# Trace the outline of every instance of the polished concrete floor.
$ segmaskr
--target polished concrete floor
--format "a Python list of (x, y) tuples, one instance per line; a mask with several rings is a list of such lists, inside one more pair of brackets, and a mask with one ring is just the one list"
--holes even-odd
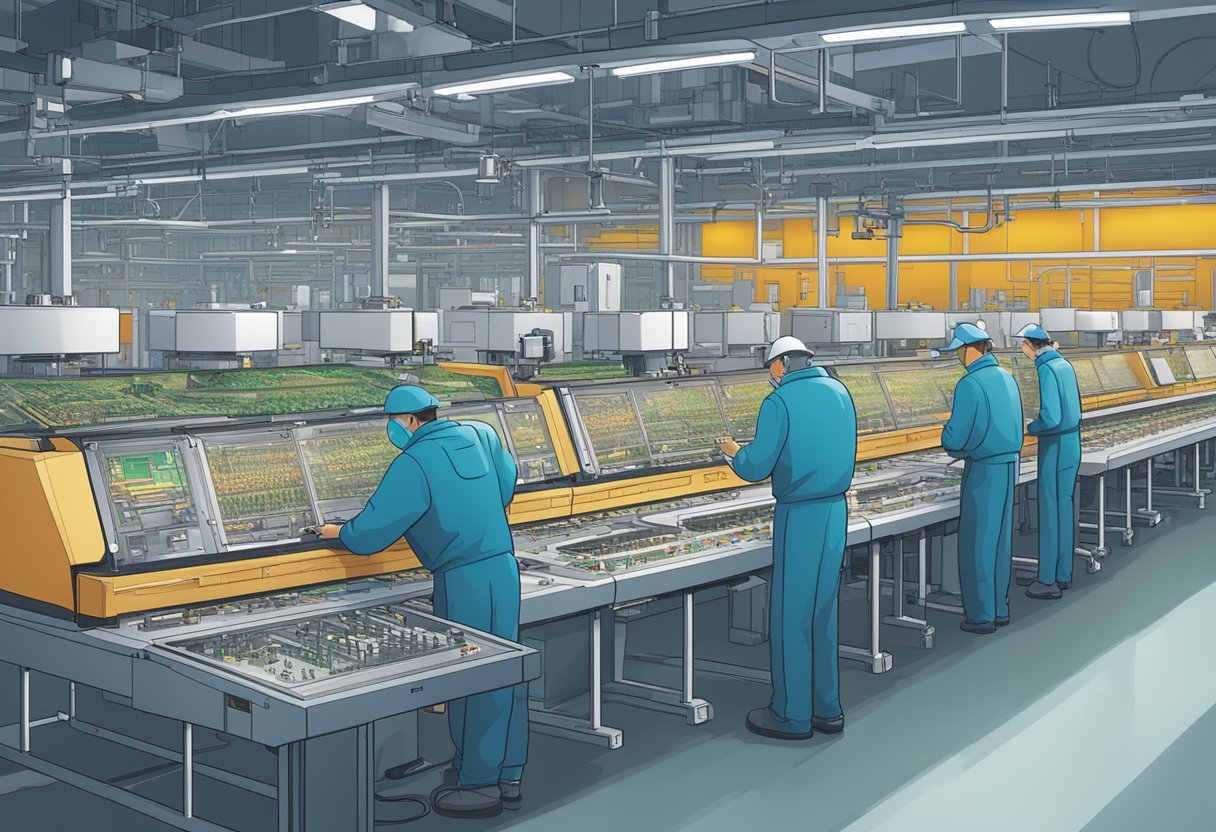
[[(963, 634), (950, 614), (930, 614), (940, 633), (935, 650), (921, 650), (914, 632), (884, 629), (884, 647), (895, 654), (895, 669), (878, 677), (845, 663), (842, 683), (848, 724), (844, 735), (794, 744), (767, 740), (746, 733), (742, 716), (768, 698), (763, 685), (699, 674), (696, 693), (714, 703), (715, 719), (692, 728), (675, 717), (607, 704), (604, 721), (625, 731), (624, 747), (614, 752), (534, 734), (523, 810), (486, 821), (452, 821), (432, 816), (412, 825), (383, 824), (377, 828), (551, 832), (615, 830), (962, 830), (1085, 830), (1089, 832), (1183, 831), (1216, 829), (1216, 662), (1208, 652), (1216, 622), (1216, 513), (1178, 504), (1157, 529), (1139, 531), (1135, 547), (1114, 547), (1102, 573), (1088, 576), (1079, 565), (1074, 589), (1060, 602), (1034, 602), (1014, 592), (1013, 625), (987, 637)], [(33, 773), (0, 762), (0, 828), (8, 832), (52, 832), (88, 826), (94, 832), (140, 832), (170, 828)], [(131, 751), (116, 752), (99, 741), (84, 750), (50, 734), (41, 751), (122, 786), (175, 806), (180, 786), (176, 767)], [(195, 798), (201, 815), (245, 832), (272, 828), (273, 806), (261, 798), (244, 800), (200, 777)], [(722, 600), (697, 606), (699, 654), (763, 667), (767, 648), (739, 648), (724, 639)], [(679, 615), (673, 611), (631, 624), (631, 649), (675, 655), (680, 641)], [(264, 771), (269, 759), (240, 760), (211, 733), (195, 740), (213, 761)], [(422, 717), (423, 746), (433, 760), (447, 748), (442, 717)], [(677, 670), (631, 662), (629, 675), (677, 684)], [(437, 772), (395, 788), (395, 793), (426, 793)], [(12, 675), (0, 676), (0, 707), (12, 714)], [(845, 613), (845, 640), (860, 638), (857, 609)], [(384, 820), (411, 811), (410, 805), (381, 805)]]

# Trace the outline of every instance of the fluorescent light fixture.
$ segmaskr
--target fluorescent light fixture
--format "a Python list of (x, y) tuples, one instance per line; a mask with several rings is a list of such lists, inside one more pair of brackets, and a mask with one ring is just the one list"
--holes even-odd
[(989, 24), (997, 31), (1043, 29), (1076, 28), (1123, 25), (1131, 25), (1131, 12), (1109, 12), (1032, 16), (989, 19)]
[(292, 166), (277, 168), (251, 168), (223, 169), (192, 174), (139, 177), (133, 180), (133, 184), (146, 185), (159, 185), (202, 182), (204, 180), (233, 180), (263, 177), (270, 177), (308, 174), (310, 169), (306, 166)]
[(283, 249), (279, 252), (284, 255), (294, 255), (298, 253), (297, 249), (293, 249), (287, 248), (289, 249)]
[(731, 53), (694, 56), (669, 60), (646, 62), (616, 67), (610, 70), (613, 75), (619, 77), (626, 77), (708, 67), (724, 66), (754, 62), (756, 55), (755, 51), (744, 51)]
[(364, 4), (358, 0), (354, 3), (334, 3), (322, 5), (317, 7), (323, 12), (341, 20), (372, 32), (376, 29), (376, 10)]
[(496, 78), (487, 80), (470, 82), (435, 88), (433, 92), (437, 95), (450, 96), (468, 95), (569, 83), (574, 81), (574, 77), (566, 72), (553, 71), (547, 72)]
[(248, 107), (230, 111), (221, 110), (211, 115), (210, 119), (221, 118), (240, 118), (284, 114), (290, 114), (357, 106), (374, 102), (375, 97), (371, 95), (366, 95), (347, 98), (291, 102), (282, 104)]
[(908, 38), (919, 38), (943, 35), (960, 34), (966, 32), (966, 25), (962, 22), (944, 22), (942, 23), (920, 24), (913, 25), (823, 33), (819, 36), (826, 42), (832, 44), (890, 40)]

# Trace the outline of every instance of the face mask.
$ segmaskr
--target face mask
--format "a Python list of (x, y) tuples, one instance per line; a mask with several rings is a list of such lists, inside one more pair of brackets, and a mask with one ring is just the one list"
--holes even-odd
[(389, 441), (395, 446), (403, 450), (412, 437), (413, 432), (407, 428), (394, 418), (390, 418), (387, 424), (386, 430)]
[(769, 374), (768, 381), (773, 389), (777, 389), (780, 385), (780, 380), (773, 377)]

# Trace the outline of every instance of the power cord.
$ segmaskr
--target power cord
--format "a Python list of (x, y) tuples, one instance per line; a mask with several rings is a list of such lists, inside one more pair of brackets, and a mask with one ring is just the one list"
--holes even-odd
[[(1216, 35), (1198, 35), (1181, 41), (1171, 47), (1163, 53), (1154, 65), (1150, 75), (1148, 92), (1151, 93), (1155, 91), (1155, 80), (1158, 70), (1168, 57), (1183, 47), (1196, 42), (1212, 40), (1216, 40)], [(1216, 70), (1216, 65), (1210, 70), (1200, 77), (1199, 81), (1201, 81), (1214, 70)]]
[(390, 803), (415, 803), (421, 807), (421, 812), (412, 816), (396, 819), (381, 819), (377, 817), (374, 821), (374, 825), (378, 827), (382, 826), (401, 825), (423, 819), (430, 814), (430, 803), (427, 798), (417, 795), (403, 795), (391, 797), (386, 797), (378, 794), (374, 797), (377, 802)]

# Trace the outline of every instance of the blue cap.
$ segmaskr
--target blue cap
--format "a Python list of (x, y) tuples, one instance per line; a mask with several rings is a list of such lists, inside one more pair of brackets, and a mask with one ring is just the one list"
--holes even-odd
[(989, 334), (974, 324), (966, 323), (961, 323), (954, 330), (953, 340), (944, 348), (944, 352), (954, 351), (964, 346), (992, 340)]
[(1016, 337), (1039, 340), (1050, 341), (1051, 339), (1048, 333), (1038, 324), (1031, 323), (1024, 326), (1016, 333)]
[(384, 412), (389, 415), (406, 414), (412, 414), (432, 408), (440, 407), (440, 402), (422, 387), (405, 384), (395, 387), (388, 393), (384, 406)]

